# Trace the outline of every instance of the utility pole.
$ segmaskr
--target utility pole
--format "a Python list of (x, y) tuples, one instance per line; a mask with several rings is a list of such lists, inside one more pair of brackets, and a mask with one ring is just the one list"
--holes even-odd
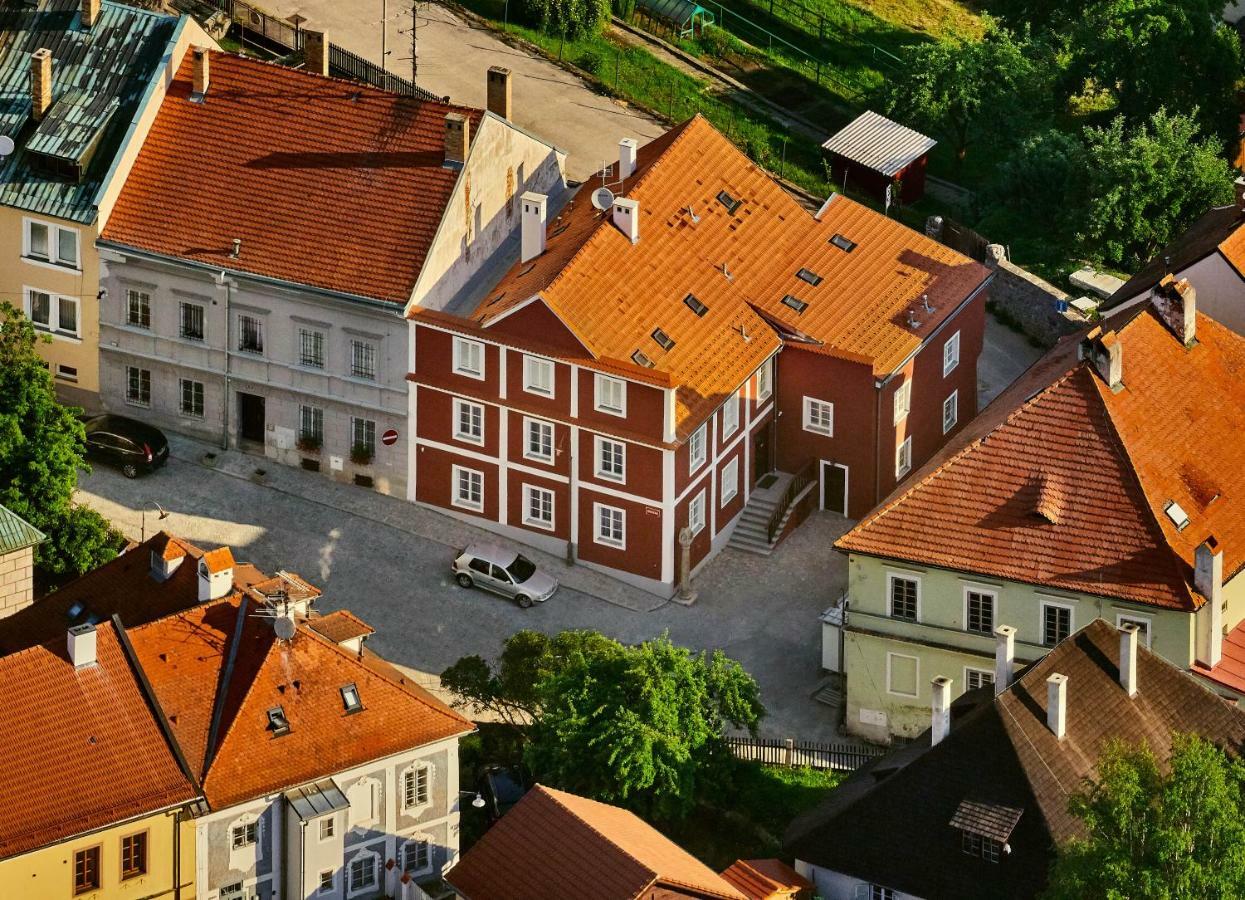
[(410, 7), (411, 23), (409, 29), (404, 29), (399, 33), (410, 35), (411, 43), (411, 80), (413, 84), (417, 83), (418, 71), (418, 23), (419, 7), (418, 0), (414, 1)]
[(383, 72), (385, 72), (383, 88), (388, 89), (387, 66), (387, 26), (388, 22), (387, 11), (387, 0), (382, 0), (381, 37), (382, 48), (381, 59), (381, 67)]

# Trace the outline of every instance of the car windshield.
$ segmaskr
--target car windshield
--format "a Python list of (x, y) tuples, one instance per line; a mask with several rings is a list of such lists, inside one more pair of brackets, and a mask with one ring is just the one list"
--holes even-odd
[(527, 581), (536, 572), (536, 567), (532, 562), (522, 555), (518, 555), (514, 561), (507, 567), (507, 571), (514, 578), (515, 582), (521, 584)]

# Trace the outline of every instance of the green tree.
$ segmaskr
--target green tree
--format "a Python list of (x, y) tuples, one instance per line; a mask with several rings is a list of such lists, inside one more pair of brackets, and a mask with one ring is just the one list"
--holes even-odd
[(1245, 896), (1245, 765), (1196, 735), (1177, 735), (1169, 765), (1163, 767), (1147, 745), (1129, 746), (1118, 742), (1108, 745), (1099, 759), (1096, 778), (1071, 799), (1070, 809), (1084, 824), (1087, 837), (1074, 840), (1060, 850), (1045, 897), (1049, 900), (1176, 900), (1180, 898), (1223, 900)]
[(36, 563), (43, 576), (61, 577), (81, 574), (115, 557), (120, 538), (99, 514), (87, 508), (71, 505), (79, 470), (87, 469), (84, 460), (85, 436), (82, 423), (75, 416), (76, 410), (61, 405), (56, 401), (52, 378), (36, 351), (38, 338), (31, 322), (10, 303), (0, 304), (0, 503), (45, 533), (49, 539), (37, 548)]
[(610, 0), (524, 0), (523, 9), (527, 19), (549, 34), (561, 36), (565, 40), (575, 40), (582, 37), (592, 36), (600, 33), (609, 19), (611, 8)]
[(1025, 139), (1005, 162), (997, 168), (987, 193), (992, 202), (1012, 209), (1032, 221), (1039, 222), (1052, 229), (1059, 243), (1066, 245), (1081, 228), (1080, 214), (1087, 186), (1086, 169), (1086, 151), (1083, 141), (1076, 135), (1052, 128)]

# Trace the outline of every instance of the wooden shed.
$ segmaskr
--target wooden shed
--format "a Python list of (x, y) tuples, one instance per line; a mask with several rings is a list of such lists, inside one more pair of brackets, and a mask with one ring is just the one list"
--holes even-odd
[(899, 182), (899, 195), (896, 199), (906, 204), (916, 202), (924, 195), (927, 157), (937, 142), (918, 132), (871, 111), (866, 111), (824, 143), (823, 148), (830, 157), (832, 176), (837, 187), (856, 190), (884, 202), (887, 187)]

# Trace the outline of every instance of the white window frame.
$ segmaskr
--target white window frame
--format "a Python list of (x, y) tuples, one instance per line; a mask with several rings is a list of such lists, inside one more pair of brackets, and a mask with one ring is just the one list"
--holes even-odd
[[(400, 802), (402, 811), (407, 814), (418, 814), (431, 805), (433, 794), (434, 767), (430, 763), (423, 761), (417, 761), (406, 767), (402, 772), (399, 779)], [(408, 803), (407, 796), (407, 777), (414, 778), (419, 771), (425, 772), (425, 798), (420, 802), (417, 791), (414, 801)]]
[[(556, 393), (556, 371), (554, 362), (540, 357), (525, 354), (523, 358), (523, 390), (534, 395), (549, 398), (554, 398)], [(537, 379), (533, 378), (533, 372), (538, 370), (547, 373), (548, 379), (548, 388), (541, 387)]]
[[(62, 295), (39, 288), (26, 286), (23, 290), (25, 314), (39, 332), (49, 334), (56, 338), (80, 340), (82, 332), (82, 309), (78, 298)], [(31, 295), (36, 293), (48, 296), (48, 311), (49, 319), (46, 326), (38, 323), (33, 319)], [(75, 330), (71, 331), (60, 328), (60, 315), (61, 305), (64, 301), (75, 307)]]
[[(594, 476), (601, 479), (620, 483), (624, 483), (626, 479), (626, 456), (627, 446), (624, 441), (604, 437), (600, 435), (594, 435)], [(613, 445), (620, 450), (619, 457), (621, 461), (620, 467), (621, 471), (617, 473), (606, 470), (603, 466), (605, 444)], [(611, 453), (611, 459), (615, 455)]]
[[(485, 442), (485, 423), (486, 411), (484, 405), (459, 398), (453, 398), (453, 436), (455, 440), (482, 446)], [(464, 410), (479, 410), (479, 434), (475, 435), (461, 430), (462, 420), (462, 414)]]
[[(79, 229), (40, 219), (23, 216), (22, 259), (29, 263), (57, 270), (82, 273), (82, 243)], [(31, 250), (31, 226), (35, 224), (44, 226), (48, 233), (48, 253), (46, 257), (33, 256)], [(60, 232), (72, 233), (74, 237), (76, 255), (77, 259), (71, 264), (61, 261), (60, 254)]]
[[(349, 806), (347, 814), (347, 829), (374, 823), (379, 820), (378, 809), (378, 798), (381, 786), (377, 779), (370, 776), (366, 776), (348, 787), (345, 792)], [(363, 815), (363, 810), (354, 803), (353, 796), (365, 789), (368, 791), (368, 805), (367, 816)]]
[[(595, 410), (606, 414), (625, 418), (627, 407), (627, 381), (605, 375), (601, 373), (594, 373), (594, 391), (593, 402)], [(617, 387), (619, 398), (619, 406), (615, 407), (603, 405), (603, 395), (607, 389), (612, 390)]]
[(691, 435), (688, 440), (689, 462), (689, 474), (695, 473), (707, 460), (707, 423), (703, 423)]
[(945, 377), (956, 369), (960, 361), (960, 331), (956, 331), (947, 340), (943, 346), (943, 376)]
[(740, 398), (737, 390), (722, 406), (722, 435), (723, 439), (732, 435), (738, 430), (740, 423)]
[(720, 472), (720, 507), (724, 507), (728, 504), (739, 494), (739, 457), (735, 456), (723, 466)]
[[(999, 609), (999, 594), (998, 589), (992, 586), (967, 583), (962, 585), (962, 628), (965, 633), (982, 636), (992, 636), (997, 625)], [(978, 631), (969, 629), (969, 611), (968, 606), (970, 593), (991, 597), (991, 620), (989, 629), (985, 631)]]
[(911, 378), (905, 378), (896, 389), (893, 398), (893, 424), (898, 425), (905, 421), (911, 411), (911, 392), (912, 382)]
[(1068, 636), (1076, 631), (1075, 619), (1076, 613), (1076, 604), (1071, 602), (1041, 598), (1039, 607), (1038, 633), (1040, 637), (1036, 643), (1044, 647), (1052, 647), (1054, 644), (1046, 644), (1046, 607), (1053, 607), (1068, 610), (1069, 616)]
[[(593, 502), (593, 542), (612, 548), (626, 550), (626, 527), (627, 511), (623, 508), (601, 503)], [(610, 536), (603, 536), (601, 526), (602, 520), (601, 516), (604, 511), (618, 514), (621, 537), (617, 539)]]
[[(150, 332), (152, 325), (152, 298), (149, 291), (131, 287), (126, 289), (124, 303), (125, 325), (130, 328), (134, 328)], [(134, 310), (133, 303), (137, 299), (140, 311), (145, 312), (146, 324), (134, 320), (132, 316)], [(137, 318), (141, 319), (142, 315)]]
[[(834, 431), (834, 406), (832, 402), (806, 396), (803, 399), (803, 430), (812, 433), (824, 436), (833, 437)], [(814, 417), (814, 412), (820, 408), (828, 409), (828, 426), (820, 426), (818, 417)]]
[(757, 398), (759, 402), (767, 400), (772, 394), (773, 390), (773, 358), (771, 357), (764, 362), (757, 372)]
[[(485, 496), (484, 472), (457, 465), (452, 465), (451, 505), (460, 508), (480, 513), (484, 508)], [(480, 498), (478, 503), (463, 499), (460, 490), (460, 478), (464, 475), (473, 475), (479, 477), (480, 487)]]
[[(958, 389), (951, 392), (944, 401), (942, 407), (942, 433), (946, 434), (958, 424)], [(951, 416), (948, 421), (948, 407), (950, 404)]]
[[(549, 421), (525, 416), (523, 420), (523, 443), (522, 454), (524, 459), (545, 463), (553, 463), (555, 455), (555, 424)], [(542, 429), (547, 429), (548, 435), (548, 454), (541, 454), (532, 451), (532, 431), (537, 428)]]
[(61, 363), (57, 364), (55, 376), (57, 379), (72, 383), (77, 383), (78, 379), (78, 375), (77, 368)]
[[(400, 871), (413, 876), (425, 875), (433, 871), (435, 867), (435, 856), (434, 851), (435, 843), (431, 836), (422, 834), (413, 834), (400, 840), (398, 847), (398, 856), (397, 860)], [(406, 849), (408, 845), (421, 843), (425, 846), (427, 857), (426, 865), (418, 869), (407, 869), (405, 865)]]
[(318, 893), (324, 895), (332, 894), (336, 892), (336, 869), (331, 868), (319, 871), (319, 884)]
[(1144, 628), (1144, 647), (1150, 650), (1153, 634), (1153, 620), (1151, 616), (1143, 615), (1130, 612), (1121, 612), (1117, 611), (1116, 617), (1116, 625), (1117, 631), (1124, 623), (1133, 623)]
[[(549, 531), (555, 530), (556, 524), (556, 495), (553, 490), (545, 487), (524, 483), (522, 487), (522, 520), (525, 525)], [(547, 495), (548, 499), (549, 515), (548, 521), (534, 518), (530, 515), (532, 500), (537, 493)]]
[(687, 525), (693, 537), (697, 535), (705, 528), (707, 519), (706, 512), (706, 492), (703, 488), (689, 501), (688, 508)]
[[(486, 372), (485, 345), (481, 342), (455, 336), (453, 340), (452, 361), (452, 371), (456, 374), (484, 381)], [(478, 353), (478, 369), (471, 369), (469, 356), (473, 353)]]
[[(364, 847), (350, 857), (345, 866), (345, 880), (347, 896), (352, 897), (367, 893), (374, 893), (381, 887), (382, 881), (380, 870), (380, 854)], [(372, 879), (370, 883), (356, 888), (354, 884), (353, 869), (355, 863), (365, 857), (370, 858), (371, 864)]]
[[(187, 418), (204, 419), (206, 412), (206, 384), (193, 379), (179, 378), (178, 389), (178, 409), (180, 415)], [(193, 387), (197, 386), (201, 402), (201, 409), (197, 413), (192, 409), (188, 411), (185, 402), (187, 385), (191, 385), (191, 397), (193, 402), (195, 392)]]
[[(332, 840), (336, 835), (336, 814), (332, 813), (323, 817), (319, 820), (318, 831), (319, 842), (326, 842)], [(326, 835), (326, 825), (328, 833)]]
[[(129, 405), (144, 408), (150, 408), (151, 384), (151, 371), (138, 366), (127, 366), (125, 368), (125, 402)], [(147, 399), (136, 399), (131, 397), (131, 373), (138, 373), (138, 381), (141, 393), (144, 372), (146, 375)]]
[[(897, 653), (888, 651), (886, 655), (886, 679), (885, 690), (889, 695), (911, 698), (919, 697), (921, 681), (920, 676), (920, 657)], [(912, 659), (915, 663), (914, 693), (892, 690), (892, 658)]]
[(912, 470), (912, 438), (910, 434), (899, 444), (896, 450), (895, 469), (895, 476), (897, 480), (902, 478)]
[(970, 683), (970, 673), (978, 675), (981, 682), (978, 687), (994, 683), (995, 673), (993, 669), (989, 669), (972, 666), (965, 666), (963, 669), (963, 683), (965, 692), (975, 689)]
[[(921, 576), (915, 573), (899, 571), (886, 571), (884, 606), (886, 617), (901, 622), (908, 622), (913, 621), (917, 624), (922, 623), (922, 603), (923, 585)], [(892, 583), (896, 580), (916, 582), (916, 611), (915, 620), (911, 620), (894, 616), (892, 610)]]

